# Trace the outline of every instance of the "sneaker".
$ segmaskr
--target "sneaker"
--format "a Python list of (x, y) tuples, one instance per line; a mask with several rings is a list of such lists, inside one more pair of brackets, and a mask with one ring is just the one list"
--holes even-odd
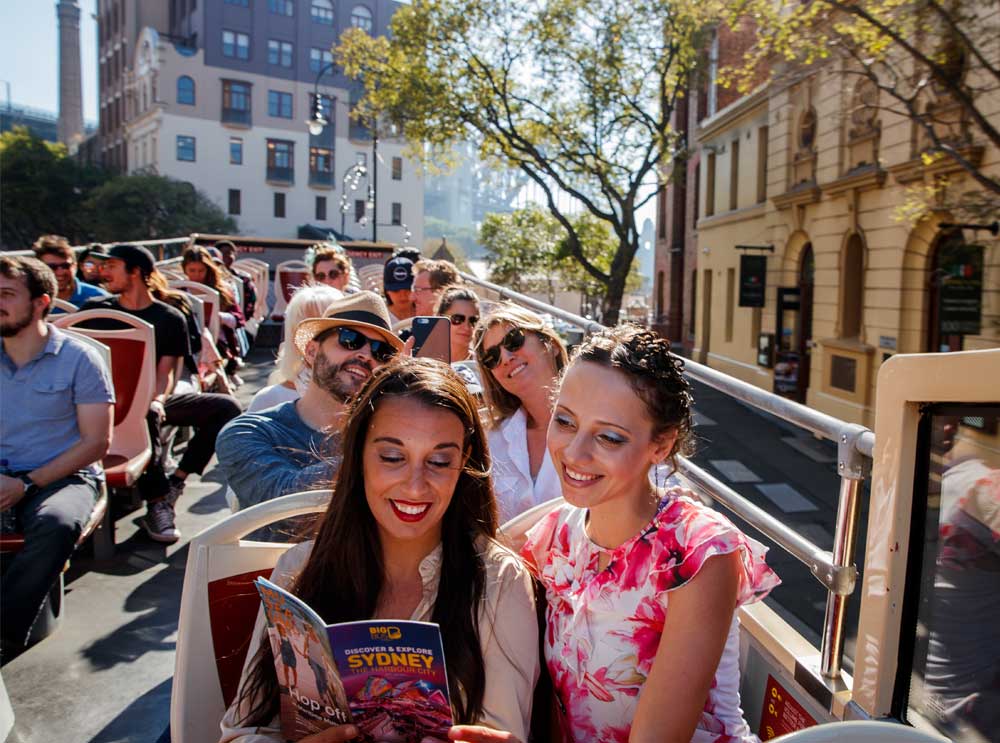
[(170, 504), (171, 507), (174, 507), (179, 498), (183, 494), (185, 487), (185, 481), (179, 481), (179, 482), (171, 484), (165, 497), (166, 501)]
[(176, 543), (180, 537), (180, 532), (175, 526), (175, 517), (173, 507), (166, 499), (148, 504), (147, 513), (142, 524), (147, 533), (153, 540), (166, 543)]

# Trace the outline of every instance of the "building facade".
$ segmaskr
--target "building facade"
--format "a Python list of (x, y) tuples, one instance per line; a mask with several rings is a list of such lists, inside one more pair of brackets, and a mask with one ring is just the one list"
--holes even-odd
[[(423, 236), (423, 180), (417, 166), (404, 156), (404, 142), (385, 134), (376, 140), (370, 130), (351, 119), (350, 113), (363, 91), (332, 65), (332, 49), (343, 30), (358, 25), (373, 34), (385, 33), (396, 4), (385, 0), (338, 3), (328, 0), (176, 0), (162, 4), (162, 26), (148, 25), (136, 36), (123, 82), (122, 152), (112, 142), (105, 148), (126, 172), (155, 172), (192, 183), (235, 219), (242, 234), (293, 238), (303, 224), (333, 231), (347, 238), (419, 244)], [(309, 132), (313, 91), (318, 89), (327, 123), (317, 135)], [(135, 11), (143, 0), (129, 0), (130, 9)]]
[[(947, 183), (951, 194), (975, 190), (971, 179), (949, 158), (924, 159), (927, 143), (914, 122), (879, 105), (877, 89), (836, 60), (825, 64), (786, 75), (710, 114), (698, 123), (698, 216), (694, 224), (697, 242), (693, 357), (725, 372), (851, 422), (872, 426), (878, 367), (893, 354), (967, 350), (1000, 346), (1000, 241), (988, 232), (948, 228), (954, 217), (942, 206), (913, 224), (902, 219), (898, 208), (912, 198), (913, 187)], [(1000, 173), (1000, 152), (956, 125), (954, 142), (987, 173)], [(988, 116), (1000, 122), (1000, 101), (994, 97)]]

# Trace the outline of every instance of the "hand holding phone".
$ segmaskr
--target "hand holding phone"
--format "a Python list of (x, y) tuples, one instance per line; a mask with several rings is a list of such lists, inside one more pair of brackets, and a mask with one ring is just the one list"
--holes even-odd
[(413, 318), (411, 329), (414, 340), (413, 354), (415, 357), (432, 358), (439, 360), (445, 363), (450, 363), (451, 358), (450, 339), (450, 319), (442, 316), (418, 316)]

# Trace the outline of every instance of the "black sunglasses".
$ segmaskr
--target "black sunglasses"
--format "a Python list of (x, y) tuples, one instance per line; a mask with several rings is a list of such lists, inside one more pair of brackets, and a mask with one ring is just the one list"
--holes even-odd
[(54, 271), (60, 269), (64, 270), (68, 270), (74, 265), (70, 262), (55, 263), (51, 263), (45, 262), (48, 267)]
[(319, 281), (323, 281), (327, 279), (334, 280), (338, 278), (342, 275), (342, 271), (335, 270), (328, 273), (320, 271), (314, 273), (314, 278)]
[(385, 341), (370, 338), (358, 331), (348, 327), (342, 327), (337, 329), (339, 345), (347, 351), (356, 351), (362, 349), (367, 343), (370, 347), (372, 358), (381, 363), (385, 363), (394, 357), (397, 352), (394, 346)]
[(524, 331), (520, 328), (515, 327), (508, 331), (499, 343), (491, 347), (484, 350), (481, 359), (481, 363), (489, 370), (493, 370), (499, 365), (501, 353), (501, 347), (512, 353), (522, 348), (525, 342), (525, 336)]
[(457, 313), (450, 316), (451, 324), (457, 326), (462, 324), (467, 320), (471, 326), (475, 326), (479, 322), (479, 317), (474, 315), (470, 316), (466, 316), (462, 314)]

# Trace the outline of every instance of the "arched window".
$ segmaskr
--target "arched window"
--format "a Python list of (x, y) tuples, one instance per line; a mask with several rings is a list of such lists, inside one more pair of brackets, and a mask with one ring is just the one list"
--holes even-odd
[(177, 104), (195, 105), (195, 83), (191, 77), (186, 75), (178, 78), (177, 85)]
[(849, 238), (844, 248), (841, 272), (841, 283), (842, 289), (840, 315), (840, 334), (842, 338), (861, 339), (862, 329), (862, 318), (864, 299), (864, 246), (862, 238), (855, 232)]
[(361, 5), (357, 5), (352, 9), (350, 21), (352, 26), (361, 29), (367, 33), (371, 32), (373, 25), (373, 17), (371, 11), (365, 6)]

